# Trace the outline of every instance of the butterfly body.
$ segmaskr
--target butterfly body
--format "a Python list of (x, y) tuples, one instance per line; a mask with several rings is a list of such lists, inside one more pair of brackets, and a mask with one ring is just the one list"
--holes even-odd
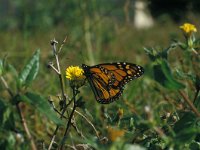
[(120, 63), (108, 63), (100, 64), (93, 66), (88, 66), (82, 63), (82, 67), (84, 71), (84, 75), (85, 75), (93, 91), (97, 101), (102, 104), (106, 104), (110, 103), (114, 101), (120, 97), (123, 91), (125, 84), (126, 84), (130, 81), (139, 77), (144, 73), (144, 69), (140, 66), (135, 64), (123, 62), (118, 62)]

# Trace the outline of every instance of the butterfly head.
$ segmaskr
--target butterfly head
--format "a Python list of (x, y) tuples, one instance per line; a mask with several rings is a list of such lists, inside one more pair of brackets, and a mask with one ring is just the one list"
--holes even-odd
[(82, 64), (82, 67), (84, 71), (84, 75), (87, 75), (89, 72), (90, 67), (84, 64)]
[(82, 64), (82, 68), (87, 68), (90, 67), (84, 64)]

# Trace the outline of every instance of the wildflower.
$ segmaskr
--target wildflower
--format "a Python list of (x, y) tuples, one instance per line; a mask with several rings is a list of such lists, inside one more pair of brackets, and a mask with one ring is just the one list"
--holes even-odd
[(83, 69), (79, 68), (81, 67), (75, 66), (69, 66), (66, 70), (66, 78), (68, 78), (70, 80), (82, 80), (84, 77), (83, 73), (84, 73)]
[(83, 85), (85, 80), (84, 72), (83, 69), (82, 69), (78, 66), (69, 66), (66, 70), (66, 78), (70, 80), (71, 81), (71, 85), (74, 86), (79, 87)]
[(123, 136), (124, 136), (125, 131), (123, 130), (116, 129), (112, 127), (108, 127), (108, 133), (109, 139), (113, 142), (117, 140), (119, 138)]
[(197, 30), (195, 26), (195, 25), (189, 23), (185, 23), (181, 26), (180, 27), (182, 30), (186, 35), (186, 36), (190, 36), (192, 33), (197, 32)]
[(184, 33), (184, 37), (185, 36), (188, 48), (188, 50), (194, 52), (196, 54), (198, 54), (198, 52), (194, 49), (195, 45), (195, 41), (196, 41), (195, 37), (193, 33), (196, 32), (197, 32), (197, 30), (195, 26), (195, 25), (188, 23), (186, 23), (181, 26), (180, 27)]

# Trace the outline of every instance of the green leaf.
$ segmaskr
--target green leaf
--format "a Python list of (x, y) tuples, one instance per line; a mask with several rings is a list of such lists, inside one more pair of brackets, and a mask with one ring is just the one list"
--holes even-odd
[(178, 70), (177, 68), (176, 73), (176, 74), (179, 78), (184, 79), (190, 80), (195, 83), (196, 76), (194, 74), (190, 73), (185, 73), (181, 70)]
[(5, 69), (7, 65), (7, 61), (6, 63), (7, 57), (5, 55), (3, 59), (0, 59), (0, 76), (5, 73)]
[(186, 45), (188, 44), (184, 43), (179, 42), (177, 43), (178, 45), (182, 50), (186, 50), (188, 46)]
[(184, 88), (185, 86), (181, 83), (175, 80), (173, 76), (172, 77), (171, 69), (170, 69), (168, 64), (167, 61), (163, 60), (157, 65), (154, 65), (153, 69), (154, 73), (154, 77), (156, 81), (160, 83), (160, 84), (166, 88), (173, 90), (176, 90)]
[(23, 69), (20, 73), (18, 78), (19, 82), (18, 88), (21, 88), (23, 86), (27, 86), (35, 79), (39, 69), (39, 58), (40, 50), (36, 50), (36, 51), (32, 57), (30, 59)]
[(20, 95), (20, 97), (19, 98), (25, 102), (27, 102), (35, 107), (39, 112), (43, 114), (52, 121), (56, 124), (59, 125), (63, 125), (63, 124), (62, 120), (58, 117), (52, 107), (44, 98), (37, 94), (29, 92), (24, 95)]
[(18, 74), (14, 66), (8, 63), (7, 63), (6, 59), (7, 61), (6, 57), (2, 59), (0, 59), (0, 76), (8, 72), (9, 72), (13, 73), (11, 74), (15, 76), (14, 77), (16, 80), (18, 78)]
[(200, 96), (198, 96), (197, 99), (196, 99), (194, 104), (196, 108), (200, 111)]
[(3, 73), (3, 61), (4, 60), (0, 59), (0, 77)]
[(187, 129), (194, 126), (197, 118), (196, 117), (193, 113), (189, 112), (187, 113), (185, 113), (181, 118), (181, 119), (176, 122), (174, 127), (174, 131), (177, 133), (181, 132), (182, 130)]
[(189, 146), (190, 150), (199, 150), (200, 148), (200, 143), (195, 141), (194, 141), (190, 144), (190, 148)]
[(196, 89), (199, 90), (200, 90), (200, 76), (196, 76), (195, 83)]
[(144, 48), (145, 51), (151, 60), (154, 61), (157, 59), (157, 51), (155, 49), (151, 48), (152, 49), (148, 48)]
[(10, 106), (6, 104), (5, 101), (6, 100), (2, 100), (0, 97), (0, 127), (5, 129), (8, 130), (14, 130), (15, 126), (13, 113), (12, 111), (12, 107), (8, 107)]
[(167, 60), (170, 49), (171, 51), (173, 49), (178, 46), (177, 45), (176, 43), (172, 43), (168, 48), (158, 51), (160, 50), (152, 48), (151, 49), (145, 48), (144, 49), (147, 54), (148, 54), (149, 58), (153, 61), (155, 61), (162, 58), (162, 59), (166, 59)]
[(179, 144), (180, 143), (184, 143), (188, 142), (188, 143), (195, 139), (196, 135), (200, 133), (200, 129), (190, 128), (191, 129), (186, 129), (177, 134), (175, 138), (176, 139), (176, 143)]
[(8, 67), (8, 72), (9, 70), (12, 74), (13, 76), (14, 74), (14, 78), (17, 79), (18, 77), (18, 73), (16, 69), (13, 65), (9, 64), (8, 65), (7, 69)]
[(13, 132), (14, 131), (5, 131), (1, 133), (0, 136), (0, 140), (1, 138), (0, 143), (0, 149), (3, 150), (12, 150), (17, 148), (15, 146), (16, 142), (16, 138)]
[(194, 139), (196, 135), (196, 134), (200, 133), (200, 127), (199, 129), (196, 125), (197, 119), (195, 115), (193, 113), (189, 112), (187, 113), (185, 113), (181, 119), (175, 123), (174, 130), (174, 131), (176, 134), (176, 141), (179, 142), (188, 142)]
[(194, 48), (196, 49), (200, 49), (200, 39), (196, 39), (194, 42)]

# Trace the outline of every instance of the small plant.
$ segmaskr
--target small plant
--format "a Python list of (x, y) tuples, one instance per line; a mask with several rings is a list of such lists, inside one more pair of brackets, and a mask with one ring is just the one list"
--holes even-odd
[[(34, 107), (42, 114), (43, 114), (55, 123), (58, 124), (62, 124), (62, 122), (57, 116), (54, 112), (49, 103), (41, 96), (34, 92), (30, 92), (28, 88), (37, 76), (39, 69), (39, 58), (40, 50), (36, 50), (36, 51), (24, 67), (19, 73), (16, 70), (13, 65), (7, 63), (5, 58), (2, 60), (0, 60), (0, 70), (1, 74), (0, 75), (1, 82), (5, 89), (9, 95), (9, 99), (4, 99), (2, 95), (0, 98), (1, 108), (1, 132), (0, 137), (1, 135), (0, 149), (13, 149), (16, 145), (19, 149), (24, 147), (24, 148), (28, 147), (27, 142), (28, 142), (33, 150), (37, 149), (29, 128), (27, 124), (27, 120), (24, 113), (25, 105), (30, 105)], [(10, 75), (12, 75), (12, 83), (11, 81), (12, 89), (9, 85), (6, 79)]]
[[(199, 147), (199, 140), (198, 138), (200, 129), (199, 126), (199, 119), (200, 115), (199, 110), (199, 105), (197, 101), (200, 101), (198, 96), (199, 92), (199, 68), (199, 49), (199, 41), (194, 34), (197, 30), (195, 26), (186, 22), (184, 25), (180, 26), (183, 32), (185, 38), (184, 42), (175, 41), (167, 48), (162, 50), (152, 49), (145, 49), (148, 55), (151, 60), (151, 68), (153, 74), (151, 78), (160, 84), (156, 87), (160, 92), (163, 98), (174, 108), (167, 113), (165, 111), (164, 119), (157, 122), (153, 122), (153, 127), (159, 136), (160, 137), (155, 139), (152, 145), (162, 149), (193, 149), (195, 147)], [(161, 109), (167, 110), (165, 105), (160, 105)], [(156, 114), (156, 109), (153, 114)], [(169, 60), (176, 60), (172, 61)]]

